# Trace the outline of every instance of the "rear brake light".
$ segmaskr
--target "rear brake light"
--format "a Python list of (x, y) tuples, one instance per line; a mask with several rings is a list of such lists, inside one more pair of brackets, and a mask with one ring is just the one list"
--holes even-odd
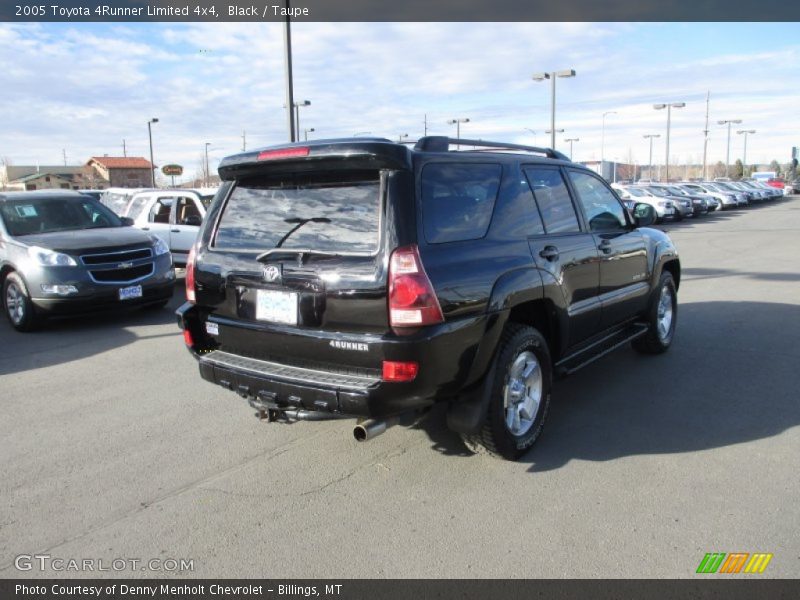
[(260, 152), (257, 157), (257, 161), (270, 160), (274, 160), (299, 157), (306, 157), (309, 153), (309, 147), (297, 147), (295, 148), (291, 148), (272, 150), (268, 150)]
[(413, 381), (418, 373), (419, 367), (418, 362), (383, 361), (382, 378), (384, 381), (397, 382), (406, 382)]
[(444, 321), (441, 309), (433, 287), (425, 271), (416, 245), (396, 249), (391, 256), (389, 272), (389, 311), (390, 323), (392, 327), (416, 327), (440, 323)]
[(187, 301), (194, 303), (196, 301), (195, 286), (195, 247), (192, 245), (187, 261), (185, 279), (186, 295)]
[(192, 337), (191, 333), (188, 328), (183, 330), (183, 335), (185, 343), (191, 349), (194, 345), (193, 337)]

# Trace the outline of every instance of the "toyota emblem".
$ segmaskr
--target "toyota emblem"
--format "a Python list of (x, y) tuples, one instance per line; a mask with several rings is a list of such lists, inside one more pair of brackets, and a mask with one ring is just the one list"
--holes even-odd
[(281, 271), (279, 267), (272, 265), (270, 265), (263, 268), (263, 277), (265, 281), (272, 282), (278, 282), (281, 278)]

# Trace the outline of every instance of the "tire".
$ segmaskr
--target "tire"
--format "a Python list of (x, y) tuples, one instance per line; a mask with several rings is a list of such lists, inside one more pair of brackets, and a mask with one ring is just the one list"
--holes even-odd
[(25, 283), (16, 272), (10, 272), (4, 280), (2, 288), (2, 303), (6, 316), (13, 327), (18, 331), (27, 332), (35, 330), (40, 324), (41, 320), (36, 313)]
[[(518, 460), (536, 441), (540, 435), (549, 409), (552, 378), (551, 360), (546, 340), (535, 328), (518, 324), (508, 324), (504, 331), (492, 373), (494, 378), (491, 385), (488, 412), (481, 428), (476, 434), (460, 434), (469, 451), (478, 454), (487, 454), (510, 460)], [(507, 408), (507, 400), (516, 402)]]
[(637, 351), (644, 354), (661, 354), (668, 350), (673, 340), (677, 321), (677, 294), (671, 273), (665, 271), (661, 275), (656, 293), (653, 297), (647, 315), (648, 330), (646, 334), (636, 339), (632, 343), (633, 348)]

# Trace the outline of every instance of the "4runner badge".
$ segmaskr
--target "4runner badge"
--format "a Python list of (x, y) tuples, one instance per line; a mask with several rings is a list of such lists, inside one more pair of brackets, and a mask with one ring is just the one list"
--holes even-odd
[(337, 349), (346, 350), (350, 350), (364, 352), (368, 352), (369, 350), (368, 344), (364, 343), (351, 342), (343, 341), (333, 340), (329, 342), (330, 346)]
[(265, 281), (271, 282), (275, 282), (281, 280), (281, 271), (279, 267), (272, 265), (270, 265), (263, 268), (263, 277)]

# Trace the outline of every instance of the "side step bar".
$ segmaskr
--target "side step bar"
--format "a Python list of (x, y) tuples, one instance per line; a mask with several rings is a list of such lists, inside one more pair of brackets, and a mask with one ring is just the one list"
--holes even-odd
[(564, 358), (555, 364), (556, 375), (568, 375), (582, 368), (646, 333), (649, 325), (642, 323), (633, 323), (602, 338), (590, 346)]

